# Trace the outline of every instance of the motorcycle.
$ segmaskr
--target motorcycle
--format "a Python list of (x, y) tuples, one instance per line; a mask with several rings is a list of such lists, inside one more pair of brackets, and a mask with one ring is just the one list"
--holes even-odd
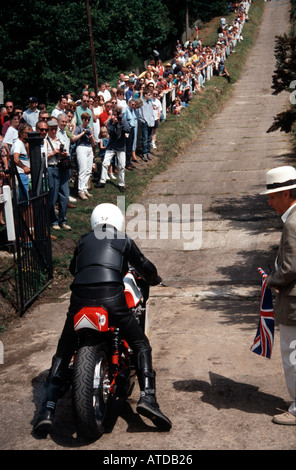
[[(98, 307), (84, 307), (74, 316), (74, 328), (78, 335), (78, 348), (74, 357), (72, 389), (73, 411), (77, 427), (78, 433), (87, 438), (96, 438), (104, 432), (106, 424), (115, 400), (121, 399), (125, 401), (131, 395), (135, 382), (136, 374), (133, 353), (126, 341), (121, 336), (119, 328), (114, 327), (109, 321), (108, 311), (99, 305)], [(124, 288), (127, 304), (143, 330), (148, 337), (149, 326), (148, 318), (149, 304), (149, 285), (131, 268), (124, 278)]]

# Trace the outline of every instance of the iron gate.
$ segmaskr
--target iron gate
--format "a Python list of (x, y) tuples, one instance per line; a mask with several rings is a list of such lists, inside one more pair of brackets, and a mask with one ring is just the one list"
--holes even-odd
[(22, 315), (26, 309), (33, 300), (45, 289), (52, 279), (53, 275), (52, 255), (49, 220), (47, 203), (48, 191), (48, 185), (46, 159), (45, 154), (41, 152), (41, 146), (42, 140), (38, 132), (31, 132), (28, 137), (31, 173), (29, 194), (26, 194), (21, 178), (12, 156), (11, 157), (12, 182), (13, 200), (13, 209), (15, 228), (15, 272), (17, 299), (17, 307)]

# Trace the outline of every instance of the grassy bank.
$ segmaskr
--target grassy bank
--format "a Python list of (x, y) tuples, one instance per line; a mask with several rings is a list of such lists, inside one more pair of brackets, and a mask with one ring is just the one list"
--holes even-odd
[[(166, 121), (160, 124), (157, 136), (158, 142), (158, 148), (152, 162), (139, 164), (135, 172), (126, 172), (126, 206), (137, 201), (141, 195), (145, 193), (145, 189), (151, 181), (154, 176), (165, 170), (202, 130), (213, 116), (217, 113), (229, 99), (232, 93), (234, 83), (238, 80), (243, 71), (248, 54), (256, 38), (257, 31), (260, 23), (265, 4), (264, 0), (254, 0), (249, 11), (250, 21), (245, 24), (243, 31), (243, 41), (237, 44), (236, 52), (227, 59), (226, 65), (231, 77), (231, 84), (223, 77), (214, 77), (206, 84), (203, 92), (195, 95), (189, 107), (184, 110), (180, 116), (167, 115)], [(68, 210), (68, 222), (72, 228), (71, 232), (62, 231), (53, 233), (58, 238), (52, 242), (54, 267), (54, 278), (52, 284), (39, 298), (37, 302), (56, 301), (60, 294), (68, 290), (71, 279), (68, 270), (69, 262), (72, 256), (75, 245), (82, 234), (90, 229), (90, 216), (94, 207), (101, 202), (111, 202), (116, 204), (119, 193), (117, 186), (109, 182), (103, 190), (94, 188), (92, 190), (94, 197), (86, 201), (77, 201), (77, 208)], [(200, 37), (204, 45), (213, 44), (217, 37), (217, 29), (219, 25), (220, 18), (216, 18), (200, 30)], [(71, 186), (71, 193), (75, 198), (76, 194), (75, 189)], [(232, 21), (234, 14), (229, 16), (228, 22)]]

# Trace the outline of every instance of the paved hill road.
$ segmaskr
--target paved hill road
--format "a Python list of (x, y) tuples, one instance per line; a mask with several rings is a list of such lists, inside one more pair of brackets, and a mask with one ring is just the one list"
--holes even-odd
[(283, 94), (276, 97), (271, 95), (271, 77), (275, 66), (274, 55), (275, 36), (289, 30), (289, 1), (281, 0), (267, 3), (257, 40), (250, 54), (243, 76), (235, 86), (231, 100), (169, 169), (153, 179), (141, 202), (149, 213), (149, 204), (162, 202), (166, 204), (189, 204), (193, 211), (194, 204), (202, 204), (202, 244), (199, 250), (183, 251), (182, 240), (139, 240), (139, 245), (157, 265), (166, 285), (152, 289), (150, 326), (150, 335), (157, 374), (157, 395), (163, 411), (172, 419), (173, 427), (170, 433), (160, 433), (135, 413), (138, 388), (119, 417), (112, 431), (90, 445), (82, 445), (75, 439), (70, 400), (66, 397), (57, 409), (55, 433), (45, 440), (36, 440), (31, 434), (31, 424), (41, 393), (42, 385), (61, 331), (69, 298), (62, 303), (35, 307), (19, 323), (18, 328), (12, 328), (1, 337), (4, 345), (4, 364), (0, 366), (0, 414), (1, 420), (0, 449), (39, 450), (74, 449), (107, 451), (144, 449), (155, 450), (206, 450), (295, 449), (295, 428), (273, 425), (271, 420), (274, 413), (285, 408), (288, 397), (284, 382), (277, 333), (271, 361), (249, 352), (257, 328), (260, 281), (256, 270), (259, 264), (265, 269), (273, 262), (274, 254), (272, 247), (277, 244), (280, 236), (280, 222), (258, 194), (264, 185), (266, 168), (295, 161), (291, 137), (280, 133), (266, 134), (274, 115), (286, 108), (289, 96)]

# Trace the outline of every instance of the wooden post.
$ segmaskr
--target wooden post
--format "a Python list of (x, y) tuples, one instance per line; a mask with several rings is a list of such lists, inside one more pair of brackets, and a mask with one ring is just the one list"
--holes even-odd
[(186, 18), (186, 41), (188, 40), (190, 35), (189, 20), (189, 13), (188, 4), (188, 0), (186, 2), (186, 14), (185, 12)]
[(87, 13), (88, 25), (90, 40), (91, 56), (92, 64), (93, 80), (93, 84), (96, 95), (98, 94), (98, 82), (96, 64), (95, 56), (95, 52), (93, 38), (92, 24), (91, 17), (90, 9), (89, 0), (86, 0), (86, 7)]

